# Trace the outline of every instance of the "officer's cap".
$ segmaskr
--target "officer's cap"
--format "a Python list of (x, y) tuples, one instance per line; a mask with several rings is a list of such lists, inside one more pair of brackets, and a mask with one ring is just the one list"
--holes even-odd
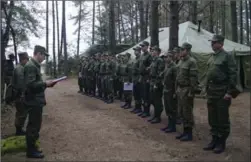
[(153, 46), (155, 47), (151, 47), (150, 50), (156, 51), (160, 53), (161, 53), (161, 49), (157, 46)]
[(19, 53), (18, 54), (18, 55), (20, 59), (24, 59), (27, 58), (28, 60), (29, 57), (27, 52), (21, 52)]
[(225, 40), (224, 36), (220, 35), (214, 35), (212, 39), (208, 41), (217, 42), (224, 42), (224, 38)]
[(46, 56), (50, 56), (49, 55), (46, 50), (45, 47), (39, 46), (41, 45), (36, 45), (34, 49), (34, 53), (40, 52), (42, 54)]
[(192, 47), (192, 45), (186, 42), (182, 44), (181, 48), (182, 50), (187, 49), (191, 49)]
[(143, 41), (140, 45), (141, 47), (145, 46), (149, 46), (149, 42), (145, 41)]
[(134, 51), (141, 51), (141, 47), (137, 46), (138, 47), (133, 48)]
[(174, 49), (172, 51), (176, 53), (179, 53), (180, 51), (180, 47), (174, 47)]

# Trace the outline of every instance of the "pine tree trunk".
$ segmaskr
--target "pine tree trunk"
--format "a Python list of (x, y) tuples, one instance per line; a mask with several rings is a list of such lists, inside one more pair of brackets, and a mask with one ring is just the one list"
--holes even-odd
[(192, 23), (197, 24), (197, 1), (193, 1), (192, 4)]
[[(60, 51), (60, 36), (59, 21), (59, 17), (58, 4), (58, 0), (56, 0), (56, 13), (57, 27), (57, 49), (58, 61), (58, 66), (61, 58)], [(58, 73), (60, 74), (59, 70), (59, 66), (58, 69)]]
[(242, 0), (240, 1), (240, 5), (239, 8), (240, 6), (239, 10), (239, 14), (241, 15), (239, 15), (240, 19), (240, 39), (239, 39), (241, 44), (243, 44), (243, 4)]
[(140, 24), (140, 39), (141, 41), (145, 39), (144, 30), (145, 26), (144, 13), (144, 5), (143, 1), (139, 1), (138, 4), (139, 10)]
[(121, 27), (120, 14), (120, 4), (118, 0), (117, 5), (117, 15), (118, 29), (118, 40), (121, 45)]
[(213, 22), (214, 18), (213, 20), (214, 16), (214, 1), (211, 1), (210, 4), (210, 10), (209, 25), (209, 31), (212, 33), (214, 33), (214, 20)]
[[(249, 44), (250, 46), (250, 35), (249, 37), (250, 33), (249, 28), (250, 28), (249, 24), (249, 20), (248, 16), (249, 18), (248, 9), (248, 4), (247, 0), (245, 0), (245, 5), (246, 19), (246, 28), (247, 38), (246, 36), (247, 41), (246, 41), (248, 46)], [(251, 12), (250, 10), (249, 12)]]
[(120, 18), (122, 29), (124, 39), (124, 43), (128, 42), (127, 41), (125, 29), (124, 24), (123, 16), (121, 12), (121, 8), (119, 9), (120, 13), (119, 11)]
[(78, 27), (78, 31), (77, 46), (77, 55), (79, 58), (79, 55), (80, 51), (79, 53), (80, 47), (80, 39), (81, 25), (81, 15), (82, 5), (82, 1), (80, 1), (79, 8), (79, 16)]
[(139, 41), (138, 28), (139, 27), (138, 20), (138, 6), (136, 3), (135, 8), (135, 14), (136, 12), (135, 17), (135, 21), (136, 27), (135, 25), (136, 37), (136, 43), (140, 42)]
[(151, 25), (150, 23), (151, 27), (151, 44), (152, 48), (154, 46), (159, 46), (159, 18), (158, 11), (159, 1), (152, 1), (151, 4)]
[(221, 27), (222, 29), (221, 30), (223, 31), (221, 32), (224, 37), (225, 35), (225, 26), (226, 16), (225, 5), (225, 1), (221, 1), (221, 9), (222, 7), (221, 14)]
[(63, 3), (63, 10), (62, 8), (63, 16), (63, 29), (64, 33), (63, 31), (64, 46), (64, 73), (67, 77), (68, 75), (68, 71), (69, 73), (68, 68), (68, 57), (67, 48), (66, 29), (66, 18), (65, 13), (66, 15), (65, 6), (65, 1), (61, 2)]
[(112, 0), (110, 0), (109, 3), (109, 12), (110, 10), (109, 15), (109, 48), (110, 54), (115, 54), (116, 39), (115, 38), (115, 20), (114, 22), (115, 15), (114, 8), (114, 4)]
[(149, 4), (151, 2), (147, 1), (146, 0), (146, 4), (145, 19), (145, 23), (144, 34), (144, 38), (145, 40), (148, 36), (148, 32), (149, 22), (149, 7), (150, 9)]
[(168, 33), (170, 33), (169, 46), (169, 50), (172, 50), (173, 48), (178, 46), (178, 32), (179, 28), (178, 30), (179, 24), (179, 13), (178, 11), (179, 5), (178, 1), (170, 1), (170, 29), (169, 27), (170, 32)]
[(54, 6), (55, 1), (53, 0), (52, 1), (52, 11), (53, 25), (53, 38), (52, 43), (53, 41), (53, 48), (52, 46), (53, 50), (53, 77), (56, 78), (57, 77), (56, 70), (57, 69), (56, 64), (56, 58), (55, 43), (55, 4)]
[(131, 2), (130, 6), (129, 17), (130, 21), (131, 33), (131, 41), (134, 45), (135, 42), (135, 38), (134, 27), (134, 20), (133, 15), (134, 17), (133, 10), (133, 5)]
[[(48, 53), (49, 51), (48, 52), (49, 49), (49, 0), (46, 0), (46, 49)], [(48, 76), (49, 72), (48, 61), (48, 57), (46, 57), (46, 67), (45, 72)]]
[(232, 34), (232, 41), (237, 42), (238, 42), (238, 34), (237, 30), (238, 32), (237, 27), (237, 18), (236, 5), (236, 1), (232, 1), (230, 2), (231, 8), (231, 18)]
[(96, 12), (95, 7), (95, 0), (93, 0), (93, 13), (92, 26), (92, 44), (94, 44), (95, 36), (95, 10)]

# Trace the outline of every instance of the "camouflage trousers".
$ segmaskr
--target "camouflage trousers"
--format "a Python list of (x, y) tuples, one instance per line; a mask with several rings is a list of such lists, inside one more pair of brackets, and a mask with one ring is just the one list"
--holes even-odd
[(83, 85), (82, 78), (80, 77), (78, 77), (78, 82), (79, 90), (82, 91), (83, 89)]
[(19, 99), (17, 101), (16, 99), (15, 105), (16, 109), (15, 120), (15, 126), (16, 128), (20, 128), (20, 129), (24, 127), (25, 121), (27, 117), (27, 110), (25, 106), (24, 102)]
[(102, 97), (102, 87), (101, 76), (99, 75), (97, 75), (96, 80), (97, 82), (98, 94), (99, 97)]
[(182, 117), (183, 123), (184, 128), (192, 128), (194, 124), (193, 110), (194, 100), (194, 96), (189, 96), (189, 88), (185, 87), (184, 88), (178, 87), (177, 90), (178, 108), (179, 117), (180, 116)]
[(222, 98), (208, 98), (207, 102), (208, 114), (208, 121), (211, 128), (211, 130), (210, 131), (212, 135), (220, 137), (226, 138), (229, 136), (230, 132), (230, 125), (229, 112), (229, 108), (231, 104), (231, 100), (226, 100)]
[(150, 100), (150, 104), (152, 104), (154, 108), (154, 117), (159, 118), (161, 117), (161, 114), (163, 110), (163, 103), (162, 99), (163, 93), (163, 85), (161, 83), (157, 83), (154, 81), (150, 83), (150, 91), (149, 96)]
[(105, 75), (102, 79), (102, 88), (104, 95), (105, 98), (109, 99), (113, 99), (113, 80), (112, 76), (109, 75)]
[(165, 110), (167, 116), (173, 119), (176, 119), (177, 111), (177, 97), (174, 97), (174, 92), (171, 90), (164, 90), (164, 94), (163, 92), (164, 98), (163, 96), (164, 100), (164, 104)]
[(140, 82), (136, 81), (135, 80), (133, 87), (133, 94), (135, 102), (135, 107), (139, 108), (140, 110), (141, 106), (141, 102), (142, 104), (141, 97), (141, 86)]
[(26, 129), (26, 140), (27, 148), (30, 149), (34, 149), (36, 141), (39, 139), (39, 134), (41, 127), (42, 121), (42, 117), (43, 107), (33, 106), (35, 107), (29, 106), (27, 106), (28, 118), (28, 123)]
[(150, 107), (151, 103), (150, 98), (150, 83), (148, 79), (144, 80), (146, 79), (141, 79), (141, 100), (143, 101), (142, 105), (143, 103), (144, 110), (142, 110), (146, 113), (150, 113)]

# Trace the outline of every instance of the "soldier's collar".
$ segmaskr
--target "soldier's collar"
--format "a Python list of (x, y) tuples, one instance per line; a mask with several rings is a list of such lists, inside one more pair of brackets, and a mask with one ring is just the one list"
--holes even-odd
[(220, 53), (220, 52), (224, 51), (224, 49), (220, 49), (214, 52), (215, 55)]
[(36, 60), (33, 58), (31, 58), (31, 61), (38, 67), (40, 67), (40, 63)]
[(190, 56), (190, 54), (186, 54), (188, 55), (183, 58), (185, 60), (187, 60)]

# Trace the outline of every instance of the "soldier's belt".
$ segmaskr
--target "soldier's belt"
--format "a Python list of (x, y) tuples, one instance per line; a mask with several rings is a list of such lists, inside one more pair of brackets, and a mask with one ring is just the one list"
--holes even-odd
[(181, 88), (190, 87), (190, 85), (181, 84), (177, 84), (179, 88), (180, 87)]

